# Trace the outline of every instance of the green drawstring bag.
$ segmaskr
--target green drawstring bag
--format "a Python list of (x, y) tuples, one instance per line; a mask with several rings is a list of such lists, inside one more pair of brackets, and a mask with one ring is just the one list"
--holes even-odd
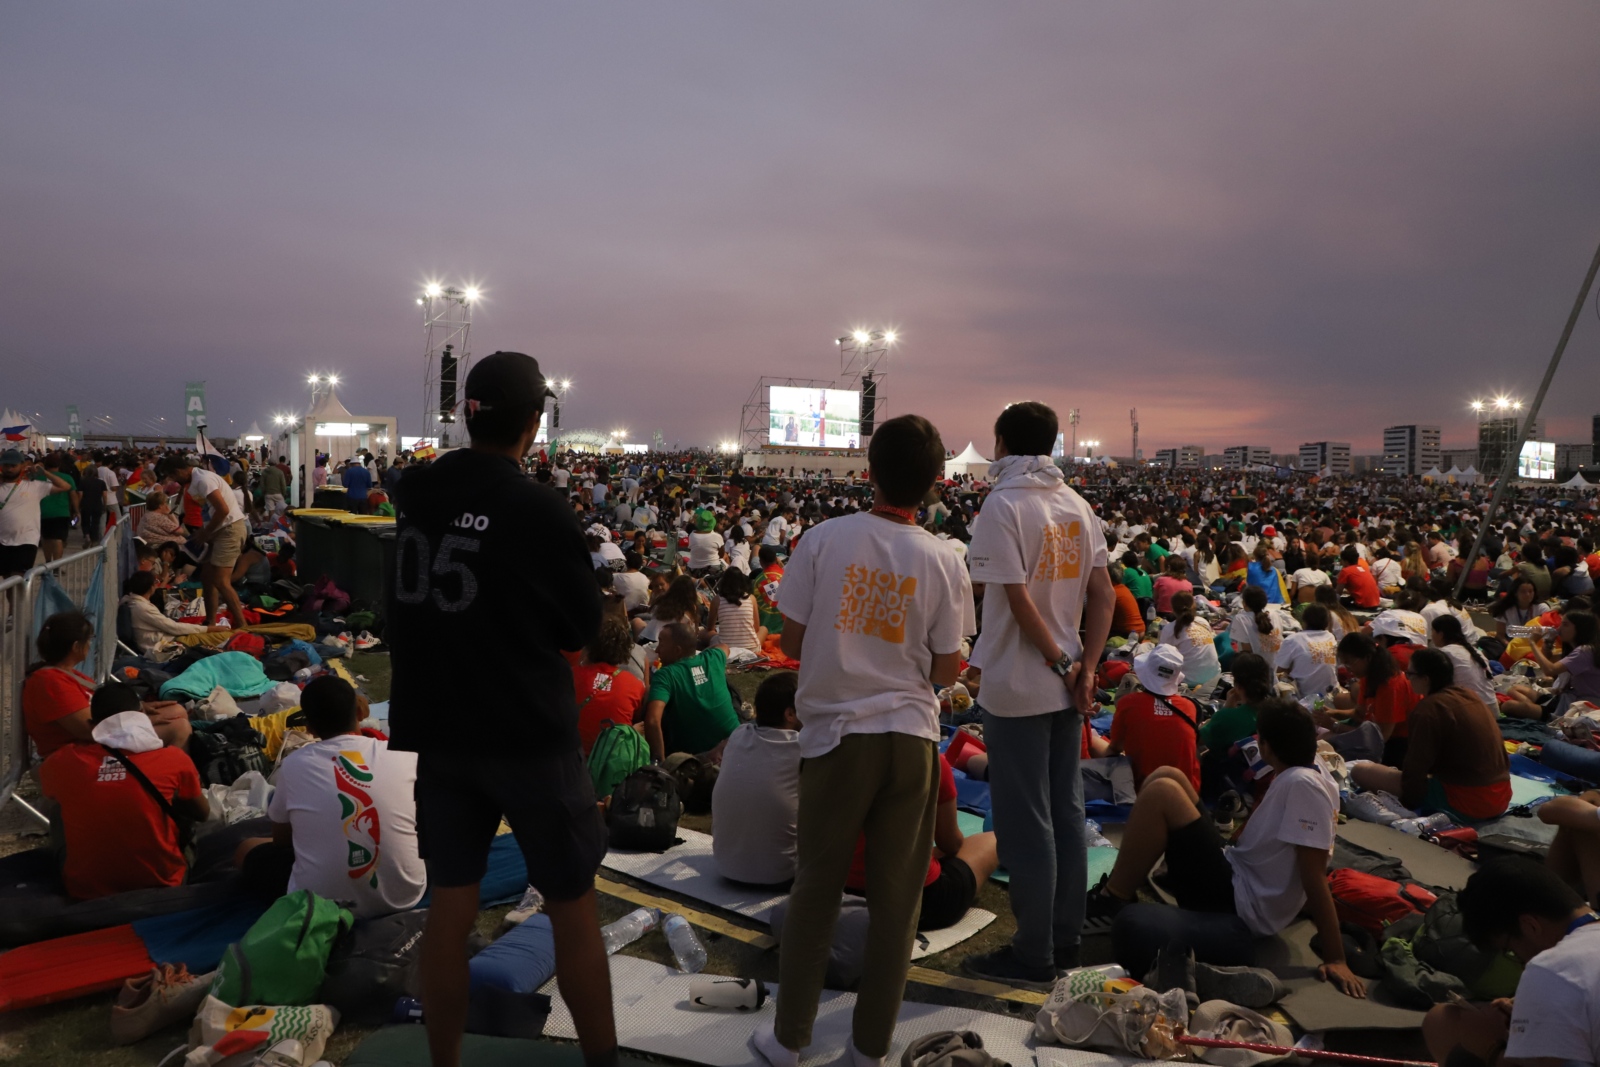
[(353, 925), (353, 915), (334, 901), (318, 897), (309, 890), (300, 890), (279, 898), (237, 943), (231, 944), (225, 952), (212, 985), (211, 995), (230, 1006), (261, 1005), (286, 1006), (312, 1004), (323, 981), (326, 965), (336, 940)]

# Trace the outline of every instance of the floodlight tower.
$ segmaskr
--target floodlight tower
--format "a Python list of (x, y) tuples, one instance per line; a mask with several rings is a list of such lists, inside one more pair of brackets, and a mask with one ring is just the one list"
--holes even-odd
[(861, 397), (860, 435), (864, 442), (872, 433), (887, 411), (881, 386), (887, 375), (889, 348), (898, 341), (896, 331), (884, 329), (858, 329), (836, 339), (841, 355), (841, 378), (839, 388), (846, 390), (859, 390)]
[(1075, 408), (1069, 409), (1069, 422), (1071, 426), (1071, 439), (1072, 443), (1070, 452), (1068, 454), (1070, 459), (1075, 459), (1077, 446), (1077, 430), (1080, 420), (1081, 409)]
[(416, 303), (422, 309), (425, 344), (422, 419), (419, 437), (437, 438), (440, 447), (449, 447), (458, 416), (458, 385), (464, 382), (471, 361), (469, 345), (472, 310), (481, 295), (474, 285), (458, 289), (431, 282), (425, 285)]
[(1140, 460), (1138, 443), (1139, 427), (1136, 408), (1130, 410), (1130, 420), (1132, 431), (1132, 462), (1136, 468)]

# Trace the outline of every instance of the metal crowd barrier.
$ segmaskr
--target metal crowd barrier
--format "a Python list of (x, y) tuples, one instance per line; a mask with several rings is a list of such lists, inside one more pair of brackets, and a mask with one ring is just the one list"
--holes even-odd
[(123, 575), (130, 572), (122, 557), (123, 546), (131, 544), (130, 516), (126, 515), (109, 527), (99, 545), (29, 570), (26, 574), (0, 582), (0, 806), (15, 799), (36, 816), (32, 808), (13, 795), (30, 765), (30, 751), (22, 707), (22, 688), (27, 667), (36, 657), (34, 642), (40, 625), (49, 612), (70, 606), (87, 614), (94, 624), (95, 638), (83, 671), (98, 680), (108, 676), (117, 654), (116, 615)]

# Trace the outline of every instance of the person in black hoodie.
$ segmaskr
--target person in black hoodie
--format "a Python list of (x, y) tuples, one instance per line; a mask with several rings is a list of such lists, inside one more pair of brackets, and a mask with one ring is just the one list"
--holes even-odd
[(417, 824), (432, 893), (421, 968), (431, 1052), (435, 1067), (457, 1066), (468, 1007), (467, 939), (479, 914), (479, 883), (502, 815), (510, 823), (526, 862), (529, 882), (542, 893), (553, 925), (559, 986), (574, 1015), (581, 1048), (590, 1067), (615, 1067), (616, 1045), (609, 974), (595, 903), (594, 875), (607, 849), (606, 831), (581, 754), (572, 673), (562, 651), (580, 651), (598, 631), (602, 606), (582, 533), (565, 503), (522, 471), (550, 392), (535, 360), (521, 353), (497, 352), (474, 364), (465, 382), (464, 415), (472, 446), (443, 455), (431, 465), (408, 467), (396, 488), (397, 540), (385, 635), (392, 650), (391, 749), (418, 753)]

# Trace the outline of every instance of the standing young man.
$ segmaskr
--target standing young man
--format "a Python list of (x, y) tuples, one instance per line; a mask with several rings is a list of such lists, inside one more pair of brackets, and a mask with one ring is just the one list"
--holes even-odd
[[(69, 493), (74, 484), (62, 476), (41, 466), (28, 464), (19, 450), (11, 448), (0, 452), (0, 579), (24, 573), (34, 566), (42, 536), (42, 502), (51, 495)], [(34, 480), (42, 473), (44, 480)]]
[(206, 505), (210, 510), (209, 518), (196, 536), (209, 547), (201, 563), (201, 577), (206, 608), (205, 626), (214, 626), (222, 602), (228, 606), (232, 627), (245, 626), (242, 604), (232, 583), (232, 572), (247, 543), (249, 527), (237, 498), (229, 482), (209, 469), (194, 466), (191, 457), (181, 456), (164, 461), (165, 476), (179, 483), (187, 500), (197, 505)]
[(790, 558), (780, 594), (783, 652), (802, 661), (796, 698), (801, 757), (796, 876), (783, 933), (776, 1024), (765, 1025), (754, 1035), (755, 1048), (775, 1067), (797, 1067), (799, 1052), (809, 1044), (843, 891), (859, 838), (865, 833), (869, 924), (862, 981), (854, 1014), (851, 1056), (857, 1067), (881, 1062), (887, 1054), (902, 996), (934, 831), (939, 735), (936, 687), (953, 685), (960, 667), (960, 640), (975, 630), (970, 582), (959, 558), (913, 522), (917, 509), (944, 465), (944, 447), (936, 428), (921, 416), (905, 415), (881, 424), (869, 445), (869, 478), (876, 491), (872, 511), (829, 520), (809, 530)]
[(1011, 877), (1011, 903), (1018, 927), (1011, 945), (964, 961), (968, 972), (999, 981), (1048, 988), (1060, 970), (1077, 966), (1087, 887), (1085, 813), (1079, 765), (1084, 715), (1093, 707), (1093, 679), (1112, 621), (1116, 595), (1107, 571), (1107, 550), (1101, 526), (1087, 503), (1068, 486), (1050, 454), (1059, 427), (1056, 412), (1040, 402), (1022, 402), (1003, 409), (995, 424), (995, 461), (988, 473), (992, 486), (975, 526), (969, 552), (972, 583), (985, 585), (983, 631), (971, 661), (984, 672), (981, 699), (999, 856)]
[[(581, 650), (599, 629), (602, 607), (582, 533), (561, 501), (522, 472), (521, 461), (532, 447), (549, 390), (535, 360), (521, 353), (497, 352), (474, 364), (465, 383), (466, 425), (472, 446), (408, 469), (397, 488), (397, 549), (387, 628), (394, 664), (390, 719), (392, 750), (418, 752), (416, 796), (418, 835), (433, 892), (421, 961), (433, 1067), (457, 1067), (468, 1008), (467, 938), (474, 926), (489, 849), (502, 816), (510, 823), (526, 862), (529, 880), (545, 896), (554, 932), (559, 987), (571, 1010), (588, 1067), (615, 1067), (616, 1045), (608, 964), (600, 936), (593, 882), (608, 839), (581, 755), (572, 673), (562, 651)], [(492, 663), (492, 669), (454, 671), (447, 664)]]

